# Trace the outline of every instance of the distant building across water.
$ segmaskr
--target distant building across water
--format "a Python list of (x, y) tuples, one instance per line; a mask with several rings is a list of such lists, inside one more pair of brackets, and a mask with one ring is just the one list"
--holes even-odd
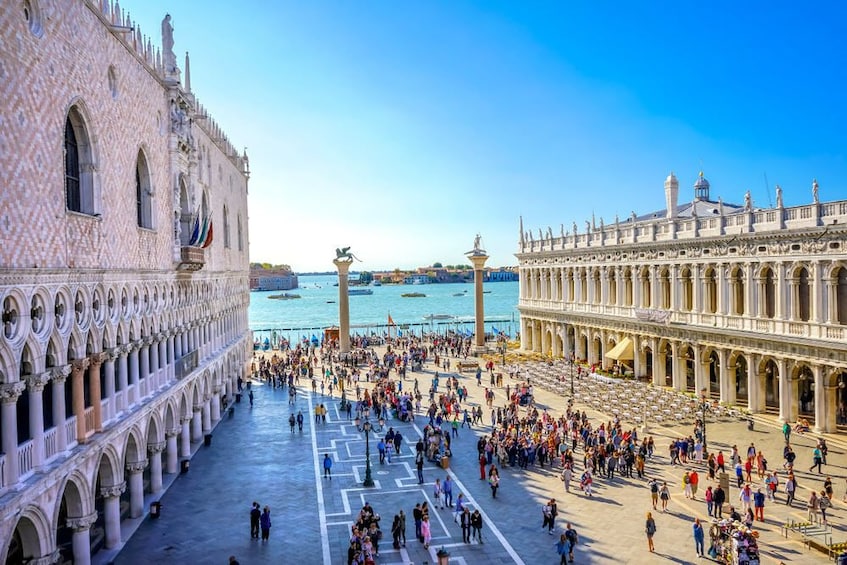
[(251, 266), (250, 273), (250, 291), (266, 291), (289, 290), (298, 288), (298, 278), (296, 274), (290, 271), (264, 269), (260, 267)]

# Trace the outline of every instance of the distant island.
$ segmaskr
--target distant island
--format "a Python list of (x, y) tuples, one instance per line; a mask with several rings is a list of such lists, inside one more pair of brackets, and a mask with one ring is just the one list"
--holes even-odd
[[(354, 271), (349, 273), (349, 286), (388, 285), (413, 285), (447, 283), (472, 283), (474, 279), (473, 268), (469, 265), (445, 265), (437, 262), (432, 265), (411, 270), (396, 269), (388, 271)], [(251, 290), (289, 290), (297, 287), (296, 276), (337, 276), (337, 271), (305, 272), (294, 274), (289, 265), (271, 265), (267, 263), (252, 263), (251, 268)], [(519, 280), (517, 267), (492, 267), (484, 269), (483, 282), (506, 282)], [(253, 288), (254, 266), (257, 274), (265, 279), (264, 287), (268, 285), (268, 279), (272, 271), (280, 284), (293, 284), (293, 286), (274, 288)], [(287, 283), (282, 279), (286, 276), (293, 276), (294, 280)]]

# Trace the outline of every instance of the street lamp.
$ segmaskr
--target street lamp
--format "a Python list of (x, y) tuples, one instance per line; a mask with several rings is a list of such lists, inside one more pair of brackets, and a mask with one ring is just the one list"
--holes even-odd
[(701, 400), (702, 422), (703, 448), (703, 452), (704, 456), (707, 456), (706, 422), (706, 417), (708, 405), (707, 391), (705, 387), (701, 391)]
[(384, 425), (384, 421), (381, 417), (378, 421), (378, 427), (374, 426), (366, 416), (364, 422), (358, 416), (355, 420), (355, 425), (358, 431), (365, 433), (366, 441), (366, 471), (363, 486), (368, 487), (374, 487), (374, 482), (372, 478), (371, 469), (369, 445), (369, 437), (371, 430), (378, 433), (382, 431)]

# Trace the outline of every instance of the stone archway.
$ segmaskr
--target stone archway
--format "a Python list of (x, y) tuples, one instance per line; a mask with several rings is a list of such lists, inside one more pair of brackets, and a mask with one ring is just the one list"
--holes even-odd
[[(26, 563), (48, 556), (48, 548), (52, 547), (48, 540), (52, 533), (52, 529), (48, 524), (41, 512), (34, 508), (28, 508), (23, 512), (16, 525), (6, 546), (2, 548), (5, 552), (5, 558), (3, 562), (9, 564)], [(51, 562), (58, 560), (58, 552), (53, 552), (56, 558), (49, 561)], [(1, 552), (0, 557), (4, 557)]]
[(749, 364), (744, 354), (740, 352), (736, 352), (730, 357), (728, 374), (733, 375), (732, 367), (734, 366), (734, 378), (731, 378), (729, 386), (734, 388), (735, 395), (734, 400), (734, 404), (750, 406), (750, 373)]
[(91, 528), (96, 525), (97, 514), (91, 511), (91, 497), (86, 488), (84, 479), (72, 474), (64, 485), (56, 515), (56, 546), (64, 559), (71, 559), (76, 563), (86, 563), (90, 561), (93, 542), (103, 536), (102, 528), (94, 533)]
[(810, 367), (805, 364), (798, 364), (793, 371), (792, 379), (797, 381), (797, 393), (796, 398), (798, 413), (799, 417), (805, 418), (817, 425), (815, 421), (815, 390), (816, 386), (814, 374)]
[(780, 407), (780, 390), (781, 386), (779, 368), (776, 362), (769, 358), (762, 361), (761, 369), (763, 382), (764, 400), (764, 406), (766, 411), (778, 411)]

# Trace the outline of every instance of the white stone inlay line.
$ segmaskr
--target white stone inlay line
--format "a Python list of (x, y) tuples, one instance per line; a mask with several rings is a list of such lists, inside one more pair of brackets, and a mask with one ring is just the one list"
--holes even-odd
[[(501, 544), (506, 550), (515, 563), (525, 565), (525, 563), (509, 543), (483, 509), (480, 504), (476, 502), (469, 492), (450, 468), (446, 471), (453, 478), (454, 487), (458, 487), (466, 495), (468, 502), (474, 505), (480, 512), (484, 520), (483, 532), (485, 532), (485, 525), (489, 531)], [(423, 433), (416, 422), (412, 424), (421, 439), (423, 437)], [(430, 549), (433, 549), (431, 544)]]
[[(325, 565), (331, 565), (331, 561), (330, 548), (328, 536), (327, 519), (324, 502), (324, 495), (322, 485), (322, 462), (319, 457), (315, 456), (313, 460), (315, 479), (316, 483), (318, 510), (321, 535), (322, 539), (322, 549), (323, 561)], [(316, 430), (314, 423), (310, 427), (310, 432), (313, 454), (318, 454)], [(314, 411), (311, 393), (307, 393), (309, 410), (310, 416)]]

